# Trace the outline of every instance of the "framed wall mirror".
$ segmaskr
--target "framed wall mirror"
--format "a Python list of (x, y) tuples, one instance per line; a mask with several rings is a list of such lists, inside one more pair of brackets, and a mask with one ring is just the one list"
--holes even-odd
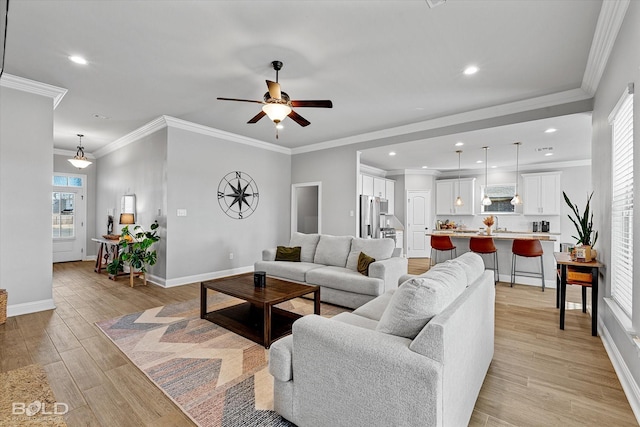
[(136, 206), (136, 198), (135, 194), (128, 194), (122, 196), (121, 200), (121, 204), (120, 224), (135, 224)]
[[(510, 203), (516, 191), (515, 184), (494, 184), (486, 186), (486, 193), (492, 201), (492, 204), (487, 206), (480, 204), (482, 213), (511, 214), (516, 213), (515, 206)], [(485, 186), (481, 184), (481, 197), (483, 197), (485, 193)]]

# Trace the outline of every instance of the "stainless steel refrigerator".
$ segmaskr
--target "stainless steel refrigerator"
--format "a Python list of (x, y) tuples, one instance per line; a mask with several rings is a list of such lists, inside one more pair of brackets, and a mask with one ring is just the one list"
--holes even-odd
[(381, 226), (380, 221), (380, 198), (366, 195), (360, 195), (360, 238), (381, 238), (380, 231)]

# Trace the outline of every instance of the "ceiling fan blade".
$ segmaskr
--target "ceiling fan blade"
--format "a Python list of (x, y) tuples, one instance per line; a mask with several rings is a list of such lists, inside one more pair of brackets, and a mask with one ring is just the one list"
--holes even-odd
[(252, 124), (257, 122), (267, 114), (263, 111), (260, 111), (260, 112), (246, 123), (251, 124)]
[(281, 98), (281, 91), (279, 83), (267, 80), (266, 81), (269, 92), (271, 98), (280, 100)]
[(263, 101), (251, 100), (242, 99), (230, 98), (219, 97), (216, 99), (220, 100), (233, 101), (247, 102), (263, 104), (265, 103)]
[(292, 110), (288, 115), (288, 117), (289, 117), (301, 126), (304, 127), (309, 126), (310, 122)]
[(328, 100), (292, 100), (290, 104), (294, 107), (306, 107), (327, 108), (333, 108), (332, 101)]

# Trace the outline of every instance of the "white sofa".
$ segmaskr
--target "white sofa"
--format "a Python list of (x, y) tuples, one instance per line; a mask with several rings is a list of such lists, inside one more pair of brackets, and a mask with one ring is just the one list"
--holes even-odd
[(330, 426), (467, 426), (493, 355), (494, 347), (494, 314), (495, 292), (492, 271), (485, 271), (482, 259), (476, 254), (469, 252), (455, 259), (438, 265), (423, 275), (409, 279), (395, 291), (389, 291), (351, 313), (342, 313), (330, 319), (314, 315), (305, 316), (294, 323), (292, 333), (271, 346), (269, 367), (274, 379), (274, 410), (299, 427)]
[[(335, 236), (323, 234), (314, 234), (294, 233), (289, 243), (289, 247), (301, 247), (301, 262), (276, 261), (276, 248), (262, 250), (262, 260), (254, 264), (255, 271), (265, 271), (267, 275), (297, 282), (321, 286), (321, 301), (350, 308), (356, 308), (389, 290), (397, 288), (399, 278), (407, 273), (407, 259), (393, 255), (396, 243), (391, 239), (363, 239), (350, 236)], [(361, 251), (377, 260), (369, 265), (368, 277), (357, 271), (358, 258)]]

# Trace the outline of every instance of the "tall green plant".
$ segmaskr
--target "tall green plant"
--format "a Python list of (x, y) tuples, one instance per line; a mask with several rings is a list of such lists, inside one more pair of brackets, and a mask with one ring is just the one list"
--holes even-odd
[(584, 212), (581, 217), (578, 206), (572, 203), (564, 191), (563, 192), (564, 200), (571, 209), (574, 216), (568, 215), (569, 218), (572, 222), (577, 230), (578, 236), (571, 236), (577, 240), (577, 244), (581, 244), (585, 245), (594, 246), (598, 237), (598, 231), (593, 230), (593, 214), (590, 210), (590, 202), (593, 195), (593, 192), (588, 196)]
[(146, 231), (140, 226), (136, 226), (132, 233), (126, 225), (122, 230), (119, 245), (119, 256), (112, 261), (107, 267), (109, 273), (115, 275), (122, 270), (125, 264), (136, 270), (146, 273), (146, 266), (154, 265), (157, 261), (157, 254), (155, 250), (150, 250), (151, 246), (161, 238), (157, 234), (157, 230), (159, 226), (158, 222), (154, 221), (150, 227), (150, 231)]

